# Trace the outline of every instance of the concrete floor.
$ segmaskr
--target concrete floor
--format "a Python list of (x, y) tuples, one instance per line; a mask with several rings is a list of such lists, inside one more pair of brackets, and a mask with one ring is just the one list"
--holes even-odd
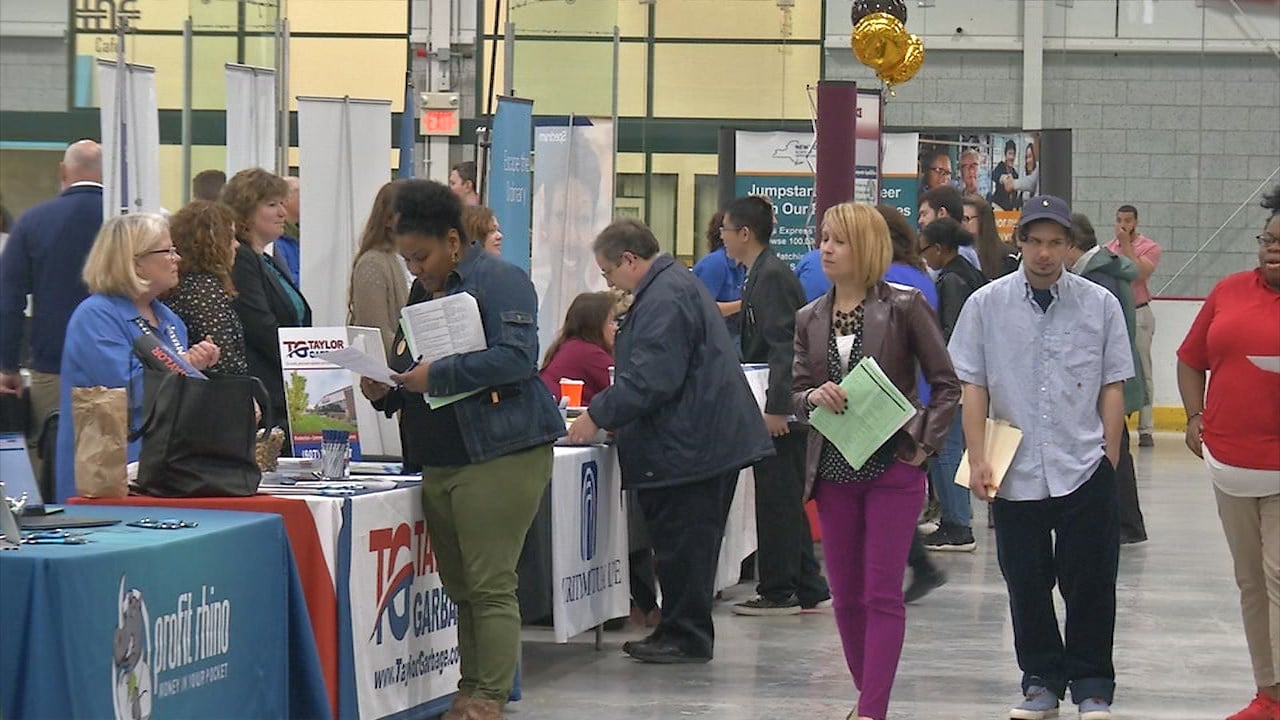
[[(1201, 463), (1184, 448), (1180, 434), (1159, 434), (1155, 450), (1143, 449), (1137, 457), (1140, 494), (1150, 541), (1122, 548), (1115, 655), (1118, 674), (1115, 717), (1136, 720), (1213, 720), (1235, 712), (1253, 697), (1254, 691), (1231, 566), (1208, 479)], [(640, 629), (606, 634), (606, 649), (596, 653), (590, 633), (565, 646), (553, 644), (549, 631), (531, 629), (524, 632), (524, 700), (508, 707), (509, 716), (526, 720), (666, 720), (676, 718), (715, 718), (719, 720), (844, 719), (856, 700), (830, 612), (780, 618), (742, 618), (729, 613), (729, 603), (752, 595), (752, 587), (740, 584), (726, 592), (727, 601), (717, 606), (717, 657), (708, 665), (656, 666), (638, 664), (620, 653), (621, 642), (644, 636)], [(908, 631), (889, 714), (893, 720), (986, 720), (1003, 717), (1020, 695), (1006, 596), (984, 510), (975, 506), (977, 552), (933, 554), (951, 576), (948, 584), (908, 610)], [(1065, 706), (1061, 717), (1076, 718), (1075, 707)]]

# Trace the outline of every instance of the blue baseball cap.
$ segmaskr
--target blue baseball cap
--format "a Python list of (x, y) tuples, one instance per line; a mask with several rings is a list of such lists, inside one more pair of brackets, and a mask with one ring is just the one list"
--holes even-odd
[(1067, 203), (1059, 197), (1048, 195), (1039, 195), (1024, 201), (1019, 222), (1020, 228), (1041, 220), (1050, 220), (1061, 225), (1069, 230), (1072, 226), (1071, 211)]

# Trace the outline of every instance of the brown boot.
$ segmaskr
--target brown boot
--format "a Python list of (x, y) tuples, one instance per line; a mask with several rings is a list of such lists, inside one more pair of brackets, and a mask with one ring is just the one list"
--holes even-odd
[(441, 720), (467, 720), (467, 708), (473, 699), (460, 690), (455, 696), (452, 702), (451, 708), (442, 715)]
[(498, 701), (475, 698), (471, 698), (466, 706), (465, 720), (501, 720), (502, 716), (502, 710), (501, 705)]

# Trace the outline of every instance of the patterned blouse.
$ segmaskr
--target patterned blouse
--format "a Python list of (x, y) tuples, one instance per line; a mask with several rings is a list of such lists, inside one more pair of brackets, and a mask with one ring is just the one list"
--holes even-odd
[(232, 307), (232, 299), (227, 293), (219, 279), (211, 273), (195, 272), (184, 275), (172, 295), (163, 299), (164, 304), (174, 311), (186, 325), (191, 344), (196, 344), (208, 336), (220, 348), (220, 360), (210, 370), (229, 374), (248, 375), (243, 325)]
[[(863, 358), (863, 306), (861, 304), (850, 313), (834, 310), (828, 345), (828, 380), (838, 383), (846, 376), (845, 367), (852, 368)], [(824, 440), (819, 462), (818, 477), (824, 481), (836, 483), (867, 482), (884, 473), (894, 462), (895, 436), (878, 448), (860, 469), (854, 470), (836, 447), (828, 440)], [(842, 363), (837, 340), (838, 337), (853, 336), (852, 345), (847, 365)]]

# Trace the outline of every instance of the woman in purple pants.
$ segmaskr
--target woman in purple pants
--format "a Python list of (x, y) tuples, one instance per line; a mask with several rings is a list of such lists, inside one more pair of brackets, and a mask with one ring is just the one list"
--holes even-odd
[[(827, 573), (830, 580), (836, 619), (848, 667), (861, 696), (849, 719), (884, 720), (906, 628), (902, 586), (908, 554), (926, 492), (924, 463), (943, 443), (961, 393), (936, 316), (919, 291), (882, 280), (893, 254), (888, 228), (882, 216), (871, 206), (846, 203), (828, 209), (822, 222), (820, 250), (823, 270), (833, 289), (798, 312), (796, 322), (793, 406), (801, 419), (820, 406), (840, 414), (847, 409), (847, 397), (838, 384), (863, 357), (873, 357), (895, 386), (918, 408), (914, 417), (858, 468), (851, 467), (838, 450), (815, 431), (810, 432), (807, 457), (806, 495), (817, 499)], [(931, 388), (929, 406), (920, 408), (917, 387), (917, 367)]]

